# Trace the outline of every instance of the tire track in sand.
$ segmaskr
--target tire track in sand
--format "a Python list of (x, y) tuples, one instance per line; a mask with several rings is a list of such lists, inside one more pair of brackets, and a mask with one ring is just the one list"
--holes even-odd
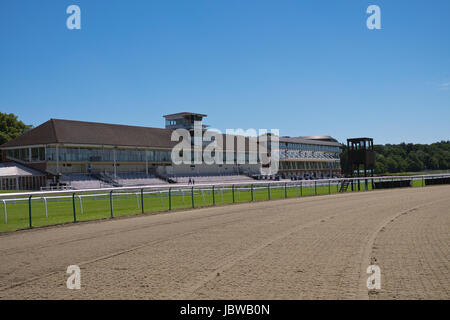
[(187, 289), (187, 293), (182, 295), (181, 295), (180, 299), (193, 299), (192, 294), (197, 290), (202, 287), (207, 283), (215, 279), (219, 275), (223, 272), (231, 268), (239, 262), (248, 258), (257, 253), (263, 249), (278, 241), (282, 240), (287, 237), (294, 233), (306, 228), (311, 227), (324, 222), (335, 217), (335, 214), (315, 220), (311, 221), (305, 224), (301, 224), (289, 229), (282, 233), (275, 236), (269, 238), (258, 245), (241, 252), (229, 257), (218, 266), (201, 280), (194, 285)]
[[(359, 299), (364, 300), (368, 300), (370, 297), (371, 291), (368, 290), (366, 282), (369, 275), (366, 271), (369, 265), (375, 265), (377, 262), (377, 260), (373, 253), (374, 253), (374, 245), (380, 232), (381, 232), (391, 223), (403, 215), (411, 213), (419, 209), (439, 202), (448, 201), (448, 199), (440, 199), (433, 201), (429, 202), (401, 211), (390, 217), (381, 222), (376, 231), (371, 234), (366, 243), (363, 253), (363, 258), (361, 263), (360, 280)], [(382, 269), (380, 273), (383, 273)]]

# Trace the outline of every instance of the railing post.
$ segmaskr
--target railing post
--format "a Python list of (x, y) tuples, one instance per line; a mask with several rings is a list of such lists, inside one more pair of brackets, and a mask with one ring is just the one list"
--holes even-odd
[(168, 191), (169, 205), (169, 209), (170, 211), (172, 207), (171, 200), (171, 188), (170, 186)]
[(195, 207), (194, 202), (194, 188), (192, 185), (191, 190), (191, 194), (192, 208), (193, 208)]
[(302, 197), (302, 180), (300, 183), (300, 197)]
[(234, 187), (236, 186), (232, 185), (232, 202), (235, 203), (235, 194)]
[(252, 183), (251, 188), (251, 200), (253, 203), (254, 199), (253, 186), (253, 185)]
[(110, 214), (111, 218), (115, 217), (113, 215), (113, 201), (112, 196), (113, 190), (111, 190), (110, 193), (110, 212), (111, 210)]
[(272, 200), (271, 199), (270, 184), (269, 185), (268, 183), (268, 200)]
[(424, 187), (424, 176), (422, 176), (422, 187)]
[(213, 207), (215, 204), (215, 187), (213, 184), (212, 189), (212, 193)]
[(31, 201), (32, 195), (30, 195), (28, 199), (29, 213), (29, 227), (31, 230), (32, 226), (32, 216)]
[(329, 180), (329, 194), (331, 194), (331, 180)]
[(287, 198), (287, 183), (285, 183), (284, 188), (285, 198)]
[(314, 180), (314, 192), (316, 196), (317, 194), (317, 182), (318, 181)]
[(76, 210), (75, 197), (75, 193), (73, 193), (72, 197), (73, 209), (73, 213), (74, 223), (76, 223), (77, 222), (76, 217)]
[(144, 202), (143, 193), (143, 189), (141, 189), (141, 212), (144, 213)]

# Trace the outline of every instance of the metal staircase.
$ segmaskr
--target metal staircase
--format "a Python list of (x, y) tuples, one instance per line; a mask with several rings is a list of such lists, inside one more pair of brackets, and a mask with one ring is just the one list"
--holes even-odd
[(347, 191), (348, 187), (351, 183), (353, 181), (349, 180), (343, 180), (340, 185), (339, 193), (340, 191), (340, 193), (345, 192)]

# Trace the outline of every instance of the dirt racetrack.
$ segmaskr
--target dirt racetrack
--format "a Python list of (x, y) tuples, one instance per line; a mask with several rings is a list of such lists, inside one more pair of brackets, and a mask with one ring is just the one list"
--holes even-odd
[[(0, 299), (184, 299), (404, 299), (450, 299), (450, 186), (435, 187), (402, 189), (268, 201), (168, 213), (15, 232), (0, 235)], [(68, 265), (79, 265), (81, 269), (81, 290), (66, 289), (66, 270)], [(371, 264), (377, 264), (381, 270), (381, 289), (368, 292), (366, 268)]]

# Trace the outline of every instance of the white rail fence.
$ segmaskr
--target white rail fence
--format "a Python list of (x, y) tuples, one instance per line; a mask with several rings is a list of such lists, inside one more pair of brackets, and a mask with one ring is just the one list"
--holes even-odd
[(450, 174), (436, 174), (432, 175), (400, 176), (347, 178), (291, 181), (263, 181), (209, 184), (185, 185), (176, 184), (122, 187), (76, 190), (55, 190), (31, 192), (9, 193), (0, 193), (0, 201), (4, 208), (4, 224), (8, 223), (8, 208), (11, 204), (28, 203), (29, 227), (32, 228), (32, 203), (43, 202), (45, 213), (45, 218), (49, 219), (48, 202), (72, 201), (73, 205), (73, 222), (77, 222), (77, 215), (75, 202), (78, 202), (79, 214), (84, 216), (84, 202), (102, 199), (109, 200), (110, 217), (114, 217), (114, 199), (121, 198), (136, 198), (136, 209), (140, 209), (144, 214), (144, 198), (159, 198), (161, 209), (167, 204), (167, 209), (171, 211), (173, 197), (180, 199), (183, 206), (187, 205), (195, 207), (194, 198), (201, 197), (203, 207), (207, 202), (206, 196), (212, 197), (212, 202), (208, 205), (214, 205), (218, 202), (224, 202), (224, 194), (232, 194), (232, 203), (240, 202), (242, 192), (252, 195), (250, 201), (254, 201), (258, 191), (267, 191), (266, 199), (270, 201), (272, 192), (279, 190), (284, 190), (284, 197), (288, 197), (287, 190), (298, 189), (297, 196), (302, 196), (304, 190), (311, 190), (311, 195), (317, 195), (317, 188), (328, 188), (328, 193), (340, 192), (339, 187), (346, 183), (352, 185), (352, 191), (357, 186), (359, 192), (361, 184), (367, 190), (371, 190), (376, 183), (383, 182), (409, 181), (409, 185), (413, 185), (414, 181), (419, 182), (420, 186), (426, 186), (425, 181), (436, 179), (450, 179)]

